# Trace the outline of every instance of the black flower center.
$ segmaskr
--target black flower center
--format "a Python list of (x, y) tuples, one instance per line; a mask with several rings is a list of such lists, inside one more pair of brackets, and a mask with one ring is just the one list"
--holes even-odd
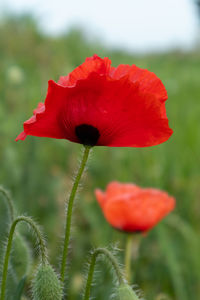
[(94, 146), (96, 145), (98, 140), (100, 136), (98, 129), (90, 125), (85, 124), (81, 124), (81, 125), (76, 126), (75, 131), (76, 135), (78, 138), (81, 144), (85, 145), (86, 146)]

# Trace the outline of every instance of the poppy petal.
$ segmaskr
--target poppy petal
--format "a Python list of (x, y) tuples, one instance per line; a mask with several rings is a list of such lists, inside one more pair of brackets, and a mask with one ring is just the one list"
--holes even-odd
[(168, 120), (163, 113), (163, 109), (164, 103), (158, 100), (155, 95), (145, 93), (140, 91), (137, 84), (133, 84), (125, 78), (118, 80), (112, 80), (108, 81), (106, 76), (100, 76), (93, 73), (86, 80), (78, 81), (75, 89), (70, 89), (68, 96), (67, 106), (64, 110), (66, 127), (70, 120), (76, 126), (83, 124), (91, 125), (98, 129), (100, 137), (96, 145), (113, 146), (123, 146), (142, 147), (156, 145), (165, 141), (171, 136), (172, 132), (168, 125)]
[(44, 104), (39, 104), (32, 117), (24, 123), (24, 132), (17, 137), (17, 139), (25, 139), (26, 135), (33, 135), (37, 136), (64, 139), (90, 146), (135, 147), (144, 147), (156, 145), (165, 142), (171, 135), (173, 131), (169, 128), (164, 101), (167, 99), (167, 94), (162, 82), (158, 79), (156, 75), (146, 70), (143, 70), (135, 66), (121, 65), (117, 68), (111, 67), (111, 61), (107, 58), (103, 59), (95, 55), (88, 59), (67, 76), (60, 78), (58, 84), (50, 80), (46, 99)]
[(140, 189), (137, 185), (130, 183), (120, 183), (116, 181), (113, 181), (109, 183), (106, 189), (106, 197), (110, 199), (111, 198), (115, 198), (122, 195), (129, 194), (131, 193), (132, 194), (136, 193), (141, 190)]
[(105, 199), (106, 201), (105, 195), (100, 189), (96, 189), (95, 191), (95, 195), (97, 199), (100, 206), (103, 207), (104, 205)]
[(57, 85), (54, 81), (50, 80), (49, 82), (47, 96), (44, 103), (39, 103), (37, 108), (34, 111), (34, 115), (28, 120), (24, 124), (24, 131), (18, 136), (16, 140), (21, 140), (25, 139), (27, 135), (39, 136), (40, 137), (62, 138), (66, 138), (66, 132), (61, 122), (60, 117), (62, 110), (63, 101), (65, 100), (66, 96), (66, 92), (67, 90)]
[(111, 62), (111, 60), (110, 60), (106, 57), (103, 59), (96, 55), (96, 54), (91, 57), (87, 58), (84, 63), (79, 66), (72, 71), (68, 76), (61, 76), (58, 82), (58, 84), (59, 84), (63, 86), (72, 86), (76, 84), (78, 80), (88, 79), (86, 78), (92, 73), (96, 73), (100, 75), (104, 75), (109, 73)]
[(134, 83), (139, 82), (140, 89), (141, 91), (156, 95), (161, 101), (165, 101), (168, 97), (167, 92), (161, 80), (152, 72), (146, 69), (142, 69), (134, 65), (130, 66), (121, 64), (123, 65), (120, 65), (116, 68), (112, 70), (112, 75), (111, 73), (112, 78), (117, 79), (119, 79), (127, 75), (128, 75), (130, 81)]
[(167, 194), (166, 192), (156, 189), (148, 188), (144, 189), (132, 184), (123, 184), (116, 182), (111, 182), (107, 187), (105, 195), (102, 191), (98, 194), (98, 198), (102, 197), (103, 200), (99, 202), (104, 215), (106, 220), (114, 227), (120, 230), (128, 232), (145, 232), (151, 229), (171, 211), (175, 208), (175, 199)]

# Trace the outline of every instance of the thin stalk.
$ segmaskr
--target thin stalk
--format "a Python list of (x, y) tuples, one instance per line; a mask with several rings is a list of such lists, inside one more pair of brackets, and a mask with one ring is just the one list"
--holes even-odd
[(131, 275), (131, 258), (132, 246), (133, 238), (133, 234), (128, 234), (127, 237), (126, 242), (125, 259), (125, 270), (126, 278), (128, 282), (129, 283), (130, 283)]
[(63, 249), (60, 274), (60, 279), (63, 284), (64, 282), (65, 276), (65, 272), (67, 260), (68, 251), (70, 238), (71, 226), (71, 222), (73, 209), (73, 205), (76, 194), (79, 184), (82, 175), (86, 165), (91, 147), (87, 146), (85, 146), (83, 157), (76, 176), (73, 185), (69, 199), (68, 204), (66, 216), (65, 234)]
[(1, 285), (1, 289), (0, 300), (4, 300), (5, 298), (6, 285), (7, 275), (7, 274), (9, 259), (11, 251), (13, 238), (16, 226), (19, 222), (24, 222), (29, 224), (35, 233), (37, 237), (39, 244), (40, 251), (42, 264), (46, 264), (47, 262), (47, 251), (46, 246), (41, 233), (37, 226), (31, 218), (23, 216), (19, 216), (21, 217), (17, 217), (13, 222), (11, 226), (8, 238), (4, 260), (3, 269), (2, 280)]
[(111, 264), (116, 274), (119, 284), (119, 285), (125, 283), (125, 280), (122, 272), (119, 266), (117, 261), (113, 255), (106, 249), (102, 248), (96, 248), (92, 254), (88, 275), (85, 291), (84, 298), (84, 300), (89, 300), (92, 283), (95, 266), (97, 258), (99, 255), (103, 255), (106, 256), (106, 257)]
[(0, 193), (2, 193), (5, 199), (7, 204), (10, 217), (11, 222), (15, 221), (14, 220), (14, 208), (13, 203), (8, 191), (6, 191), (1, 185), (0, 187)]

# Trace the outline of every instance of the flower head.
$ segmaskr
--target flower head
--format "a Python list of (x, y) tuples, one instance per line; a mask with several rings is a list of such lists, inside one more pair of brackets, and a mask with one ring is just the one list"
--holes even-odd
[(46, 98), (44, 103), (39, 103), (38, 107), (34, 110), (32, 117), (24, 123), (24, 131), (18, 136), (16, 140), (24, 140), (27, 135), (64, 139), (90, 146), (119, 146), (142, 147), (157, 145), (164, 142), (171, 136), (172, 132), (168, 125), (168, 121), (165, 108), (165, 102), (167, 99), (167, 93), (165, 88), (160, 79), (153, 73), (147, 70), (141, 69), (134, 65), (120, 65), (116, 68), (111, 66), (111, 61), (107, 58), (102, 59), (95, 54), (93, 57), (87, 58), (85, 62), (74, 70), (67, 76), (60, 77), (58, 84), (50, 79)]
[(116, 182), (111, 182), (107, 187), (106, 192), (102, 192), (101, 190), (97, 189), (95, 192), (97, 200), (100, 206), (107, 221), (115, 228), (123, 231), (130, 232), (145, 232), (149, 230), (153, 227), (171, 211), (175, 208), (175, 199), (167, 194), (166, 192), (157, 189), (147, 188), (141, 188), (133, 184), (123, 184)]

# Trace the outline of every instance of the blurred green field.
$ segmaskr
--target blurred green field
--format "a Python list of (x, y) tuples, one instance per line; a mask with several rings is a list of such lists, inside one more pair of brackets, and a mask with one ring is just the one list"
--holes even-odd
[[(22, 129), (22, 124), (32, 113), (38, 102), (45, 99), (48, 79), (58, 80), (59, 76), (65, 75), (78, 65), (84, 61), (86, 57), (95, 54), (110, 57), (114, 66), (121, 64), (135, 64), (142, 68), (147, 68), (155, 73), (161, 78), (167, 89), (169, 98), (166, 106), (171, 128), (175, 131), (173, 135), (165, 144), (154, 147), (141, 149), (137, 148), (115, 148), (97, 147), (93, 150), (81, 192), (77, 199), (73, 222), (74, 223), (71, 256), (68, 281), (70, 286), (68, 299), (81, 299), (87, 259), (91, 247), (114, 245), (120, 249), (124, 249), (126, 237), (121, 233), (115, 231), (105, 222), (94, 196), (94, 188), (99, 187), (104, 189), (109, 181), (133, 182), (144, 187), (155, 187), (166, 190), (178, 200), (176, 210), (146, 236), (142, 238), (139, 255), (132, 263), (133, 281), (143, 292), (145, 300), (158, 300), (157, 295), (164, 293), (172, 300), (200, 300), (200, 176), (199, 167), (200, 131), (199, 127), (200, 113), (200, 52), (196, 50), (192, 52), (183, 53), (178, 50), (170, 53), (141, 56), (128, 54), (120, 50), (107, 49), (99, 43), (91, 43), (79, 29), (72, 29), (69, 33), (54, 37), (43, 34), (37, 27), (35, 21), (28, 16), (8, 17), (0, 25), (0, 184), (10, 190), (19, 213), (30, 215), (42, 225), (47, 238), (51, 262), (57, 267), (59, 260), (59, 251), (64, 222), (64, 201), (69, 193), (74, 172), (81, 154), (81, 146), (64, 140), (56, 140), (45, 138), (28, 137), (26, 141), (15, 143), (15, 138)], [(112, 276), (105, 264), (100, 263), (98, 267), (101, 272), (96, 275), (96, 284), (92, 290), (92, 296), (99, 300), (107, 300), (113, 291)], [(8, 218), (4, 202), (0, 202), (0, 254), (2, 249), (8, 227)], [(22, 225), (21, 230), (27, 238), (36, 258), (34, 243), (29, 232)], [(123, 264), (123, 251), (119, 251), (119, 258)]]

